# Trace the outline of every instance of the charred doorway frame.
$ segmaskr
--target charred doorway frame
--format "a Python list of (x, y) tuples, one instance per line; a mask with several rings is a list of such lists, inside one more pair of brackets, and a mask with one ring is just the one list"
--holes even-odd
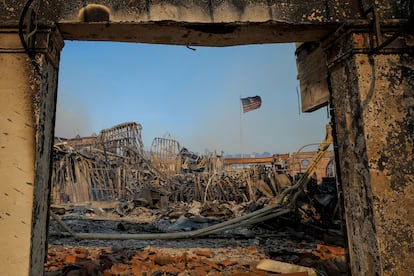
[[(377, 6), (369, 5), (371, 1), (352, 1), (344, 3), (332, 0), (312, 2), (312, 7), (300, 0), (234, 1), (195, 1), (191, 0), (169, 1), (165, 0), (125, 2), (102, 0), (88, 6), (86, 1), (27, 1), (24, 6), (19, 0), (3, 1), (4, 9), (0, 10), (0, 33), (2, 38), (0, 42), (1, 61), (11, 66), (9, 71), (3, 71), (4, 77), (0, 79), (1, 88), (9, 99), (15, 99), (19, 93), (21, 97), (10, 103), (14, 105), (22, 104), (28, 109), (25, 115), (26, 123), (33, 129), (25, 134), (25, 138), (33, 140), (25, 146), (34, 149), (26, 155), (34, 160), (34, 167), (30, 170), (30, 160), (24, 164), (34, 176), (26, 183), (34, 193), (31, 217), (26, 215), (24, 224), (30, 225), (30, 256), (24, 258), (29, 264), (29, 275), (41, 275), (45, 256), (50, 185), (50, 165), (56, 103), (57, 73), (59, 66), (59, 56), (65, 39), (123, 41), (185, 45), (224, 46), (247, 44), (295, 42), (318, 42), (304, 45), (323, 49), (321, 58), (329, 65), (325, 76), (320, 72), (308, 83), (327, 82), (319, 90), (323, 93), (314, 95), (313, 90), (301, 97), (314, 97), (308, 109), (310, 111), (327, 102), (341, 103), (339, 82), (354, 77), (355, 95), (349, 95), (351, 112), (358, 112), (360, 107), (365, 107), (367, 102), (354, 102), (364, 88), (354, 72), (363, 68), (364, 56), (369, 56), (368, 61), (381, 63), (384, 55), (391, 55), (403, 64), (396, 66), (394, 61), (384, 61), (384, 68), (401, 68), (403, 86), (409, 88), (402, 97), (412, 97), (413, 85), (405, 74), (412, 71), (412, 29), (413, 1), (407, 0), (396, 3), (390, 0), (381, 1)], [(346, 169), (347, 163), (337, 162), (341, 178), (353, 185), (361, 185), (364, 189), (362, 193), (349, 189), (352, 195), (360, 196), (359, 206), (364, 213), (360, 217), (350, 216), (352, 223), (348, 221), (348, 231), (355, 232), (368, 226), (360, 219), (366, 217), (374, 234), (365, 245), (363, 234), (350, 242), (352, 273), (369, 272), (380, 275), (412, 272), (408, 259), (413, 259), (413, 250), (402, 242), (396, 247), (391, 244), (402, 235), (393, 232), (390, 238), (385, 237), (380, 227), (389, 228), (391, 210), (383, 210), (382, 205), (392, 204), (396, 197), (371, 188), (371, 178), (379, 181), (384, 188), (399, 192), (412, 210), (412, 194), (407, 187), (413, 184), (412, 175), (413, 165), (405, 162), (400, 170), (382, 153), (375, 153), (364, 144), (359, 153), (365, 159), (358, 164), (362, 166), (364, 183), (356, 179), (352, 169)], [(372, 129), (372, 125), (357, 118), (350, 118), (352, 128), (344, 135), (338, 132), (336, 136), (336, 145), (341, 144), (340, 154), (342, 159), (358, 160), (358, 152), (351, 156), (342, 144), (346, 138), (354, 135), (357, 143), (360, 134)], [(414, 125), (411, 113), (405, 115), (405, 128), (401, 125), (388, 127), (399, 135), (400, 143), (412, 139), (412, 135), (406, 131)], [(412, 218), (399, 220), (396, 227), (413, 239)], [(12, 69), (27, 83), (21, 87), (13, 88), (6, 78), (13, 75)], [(400, 177), (399, 182), (381, 173), (388, 167)], [(394, 139), (383, 142), (392, 150), (398, 149)], [(380, 168), (373, 168), (371, 164), (375, 158), (381, 158)], [(343, 80), (336, 69), (346, 63)], [(412, 160), (412, 154), (408, 148), (399, 150)], [(402, 84), (393, 82), (397, 87), (391, 92), (402, 92)], [(385, 214), (384, 223), (374, 219), (379, 214)], [(301, 61), (313, 57), (310, 50)], [(5, 166), (2, 171), (6, 180), (9, 175)], [(19, 143), (6, 140), (4, 130), (2, 139), (14, 145)], [(336, 118), (336, 126), (341, 127), (341, 118)], [(392, 209), (403, 212), (404, 206)], [(23, 42), (24, 48), (18, 42), (18, 36)], [(1, 124), (8, 130), (7, 122)], [(345, 204), (345, 210), (351, 208)]]

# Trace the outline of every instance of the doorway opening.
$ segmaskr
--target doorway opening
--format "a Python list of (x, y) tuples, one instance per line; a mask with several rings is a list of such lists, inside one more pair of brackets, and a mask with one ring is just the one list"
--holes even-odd
[[(322, 141), (325, 136), (325, 127), (329, 120), (326, 108), (309, 114), (300, 112), (294, 44), (233, 46), (222, 48), (112, 43), (71, 42), (67, 41), (61, 58), (55, 136), (55, 150), (52, 180), (52, 211), (59, 213), (66, 223), (77, 231), (108, 234), (176, 232), (193, 231), (237, 217), (271, 204), (272, 200), (295, 183), (303, 173), (293, 175), (289, 168), (289, 157), (303, 145)], [(304, 235), (309, 235), (303, 222), (317, 221), (319, 227), (333, 217), (334, 207), (319, 203), (318, 207), (326, 218), (302, 205), (298, 212), (271, 222), (251, 223), (252, 227), (240, 227), (198, 240), (166, 241), (77, 241), (58, 232), (59, 226), (53, 220), (50, 226), (50, 250), (63, 250), (58, 244), (70, 245), (80, 259), (85, 246), (105, 245), (113, 247), (104, 252), (112, 258), (119, 255), (128, 259), (126, 270), (133, 270), (132, 259), (139, 259), (136, 250), (154, 244), (158, 249), (147, 248), (148, 256), (140, 259), (141, 270), (146, 261), (158, 263), (149, 255), (186, 258), (186, 250), (192, 256), (210, 258), (210, 254), (224, 254), (226, 245), (233, 255), (241, 254), (245, 257), (266, 240), (266, 250), (253, 253), (255, 260), (278, 254), (272, 248), (281, 240), (265, 238), (275, 236), (274, 229), (287, 229), (293, 227)], [(243, 113), (241, 99), (258, 96), (262, 100), (260, 106)], [(103, 267), (101, 261), (92, 269), (100, 272), (116, 270), (118, 263), (112, 260), (110, 267)], [(316, 151), (305, 156), (308, 168)], [(217, 262), (216, 270), (224, 269), (227, 265)], [(159, 264), (147, 270), (153, 272), (164, 265)], [(181, 261), (170, 261), (175, 264), (173, 276)], [(315, 188), (313, 196), (321, 193)], [(195, 267), (184, 267), (190, 271)]]

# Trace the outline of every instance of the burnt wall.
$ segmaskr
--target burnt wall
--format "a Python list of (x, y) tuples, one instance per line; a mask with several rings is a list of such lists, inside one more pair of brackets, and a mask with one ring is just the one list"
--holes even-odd
[[(343, 191), (349, 242), (352, 272), (357, 276), (368, 272), (372, 275), (411, 275), (414, 271), (414, 253), (413, 249), (414, 219), (412, 215), (414, 207), (413, 191), (414, 170), (413, 155), (414, 89), (413, 54), (409, 47), (402, 45), (403, 52), (398, 53), (397, 48), (382, 54), (359, 53), (342, 56), (341, 61), (331, 62), (332, 105), (335, 114), (337, 143), (336, 147), (341, 169), (341, 182)], [(353, 51), (364, 51), (364, 45), (369, 45), (369, 36), (354, 33), (349, 39), (354, 42)], [(408, 36), (398, 41), (400, 46), (412, 38)]]

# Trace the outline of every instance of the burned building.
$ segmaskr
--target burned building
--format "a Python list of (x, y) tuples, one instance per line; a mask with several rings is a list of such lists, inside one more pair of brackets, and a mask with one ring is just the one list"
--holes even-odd
[(49, 205), (51, 164), (60, 54), (66, 40), (98, 40), (172, 44), (176, 45), (225, 46), (250, 44), (299, 42), (296, 54), (301, 85), (301, 94), (304, 111), (312, 111), (329, 103), (334, 133), (335, 153), (348, 236), (349, 262), (353, 274), (394, 275), (413, 275), (413, 262), (412, 237), (414, 232), (413, 211), (413, 90), (413, 0), (394, 1), (312, 1), (312, 5), (305, 1), (290, 0), (270, 1), (134, 1), (124, 5), (108, 0), (89, 5), (79, 1), (35, 1), (2, 1), (0, 12), (0, 60), (1, 66), (0, 83), (4, 104), (0, 110), (2, 117), (0, 174), (2, 178), (1, 193), (2, 210), (1, 219), (3, 249), (0, 254), (5, 274), (26, 275), (42, 275), (46, 251)]
[[(226, 158), (213, 154), (209, 156), (199, 156), (189, 151), (185, 148), (179, 149), (180, 145), (176, 140), (164, 138), (155, 138), (152, 144), (150, 152), (145, 153), (141, 135), (141, 125), (133, 122), (127, 122), (101, 131), (97, 137), (78, 137), (71, 139), (57, 139), (54, 148), (54, 159), (52, 175), (52, 203), (75, 203), (97, 201), (126, 200), (133, 200), (146, 189), (166, 195), (170, 194), (172, 200), (203, 200), (203, 193), (195, 190), (197, 185), (207, 190), (213, 176), (218, 176), (213, 180), (224, 189), (229, 185), (240, 192), (229, 192), (229, 194), (239, 194), (236, 201), (249, 201), (257, 198), (253, 190), (270, 197), (274, 196), (284, 188), (292, 185), (294, 180), (300, 178), (307, 170), (317, 152), (305, 152), (289, 154), (281, 154), (263, 158)], [(313, 177), (319, 184), (328, 174), (328, 165), (332, 165), (333, 153), (328, 151), (318, 163)], [(242, 178), (249, 174), (252, 178), (249, 191), (241, 192), (246, 185), (246, 181)], [(223, 192), (217, 191), (211, 194), (210, 200), (223, 199)], [(184, 187), (192, 193), (185, 196), (177, 196)], [(228, 167), (235, 164), (244, 164), (241, 170)], [(231, 183), (224, 180), (229, 177), (237, 179)], [(229, 196), (226, 200), (233, 200)]]

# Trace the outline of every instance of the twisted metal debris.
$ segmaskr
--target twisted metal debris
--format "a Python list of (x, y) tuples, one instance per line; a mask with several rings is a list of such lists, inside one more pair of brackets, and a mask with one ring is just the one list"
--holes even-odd
[(318, 152), (306, 171), (298, 181), (293, 185), (285, 190), (275, 197), (272, 204), (259, 210), (204, 228), (197, 230), (185, 232), (169, 233), (132, 234), (117, 234), (95, 233), (75, 233), (66, 225), (51, 211), (52, 216), (72, 237), (79, 239), (93, 239), (116, 240), (139, 240), (162, 239), (173, 239), (192, 238), (204, 236), (232, 229), (250, 225), (268, 220), (288, 213), (293, 211), (297, 208), (296, 203), (299, 197), (303, 192), (305, 186), (310, 181), (315, 170), (319, 162), (332, 142), (331, 128), (327, 125), (327, 136), (320, 146)]

